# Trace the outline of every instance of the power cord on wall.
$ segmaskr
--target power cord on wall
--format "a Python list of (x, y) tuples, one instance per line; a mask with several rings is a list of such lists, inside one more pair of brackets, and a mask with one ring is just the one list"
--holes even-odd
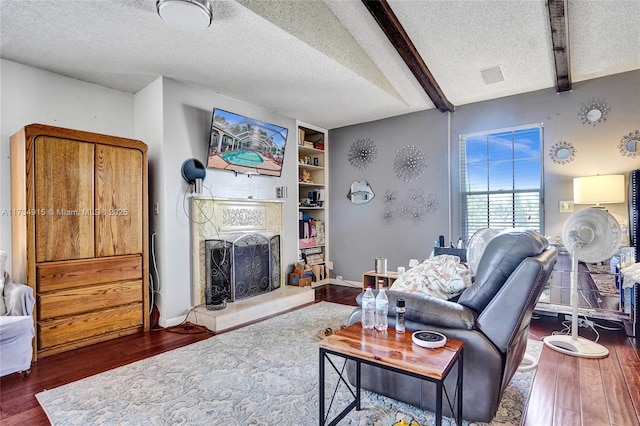
[[(162, 297), (161, 288), (161, 283), (156, 256), (156, 248), (155, 244), (156, 236), (155, 232), (151, 233), (151, 249), (152, 271), (149, 272), (150, 288), (150, 310), (149, 315), (153, 316), (156, 299), (156, 295), (161, 298)], [(151, 330), (154, 331), (164, 331), (185, 334), (194, 334), (199, 333), (216, 334), (205, 327), (189, 322), (188, 319), (192, 312), (197, 322), (197, 313), (196, 308), (205, 305), (199, 305), (190, 309), (185, 318), (180, 324), (164, 328), (159, 327)], [(217, 228), (211, 219), (198, 203), (193, 203), (200, 211), (205, 220), (201, 224), (208, 224), (212, 226), (216, 234), (220, 234)], [(183, 198), (182, 205), (185, 216), (191, 222), (195, 222), (190, 216), (186, 206), (187, 194), (186, 189), (183, 194)], [(208, 191), (211, 198), (214, 198), (210, 188), (203, 186)], [(156, 280), (153, 279), (153, 273), (155, 273)]]
[(217, 334), (204, 326), (196, 324), (187, 320), (193, 312), (195, 321), (197, 322), (197, 313), (196, 309), (206, 305), (202, 304), (191, 308), (181, 323), (164, 329), (168, 332), (171, 332), (181, 334), (199, 334), (203, 333), (213, 335)]
[(154, 282), (152, 272), (149, 273), (151, 286), (151, 310), (155, 304), (155, 293), (160, 294), (160, 278), (157, 266), (155, 244), (155, 240), (156, 236), (155, 232), (152, 232), (151, 237), (151, 250), (152, 270), (155, 274), (156, 278), (156, 282)]
[[(214, 211), (211, 211), (209, 216), (207, 213), (202, 207), (200, 203), (193, 203), (197, 208), (204, 220), (201, 222), (194, 220), (189, 213), (186, 206), (186, 201), (188, 197), (188, 193), (185, 191), (183, 195), (182, 206), (184, 215), (190, 222), (198, 225), (202, 225), (209, 224), (213, 229), (217, 238), (217, 239), (221, 239), (219, 229), (215, 224), (213, 220)], [(212, 199), (214, 198), (210, 187), (208, 187), (203, 184), (203, 188), (207, 190), (209, 194)], [(225, 251), (222, 261), (226, 260), (227, 251)]]

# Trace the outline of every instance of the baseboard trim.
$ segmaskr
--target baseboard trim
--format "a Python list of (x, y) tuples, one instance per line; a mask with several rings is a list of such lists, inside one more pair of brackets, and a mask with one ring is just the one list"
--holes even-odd
[(167, 319), (159, 318), (159, 319), (158, 323), (160, 327), (167, 328), (182, 324), (186, 319), (188, 315), (184, 315), (184, 316), (175, 317)]
[(345, 280), (341, 280), (334, 278), (327, 278), (327, 279), (314, 283), (313, 283), (312, 287), (315, 287), (326, 284), (330, 284), (346, 286), (347, 287), (362, 288), (362, 284), (361, 282)]

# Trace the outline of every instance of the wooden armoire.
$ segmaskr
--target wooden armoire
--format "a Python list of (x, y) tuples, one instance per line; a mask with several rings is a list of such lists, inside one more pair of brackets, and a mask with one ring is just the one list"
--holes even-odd
[(11, 136), (12, 244), (13, 273), (17, 282), (24, 282), (33, 288), (36, 296), (34, 357), (50, 355), (136, 332), (149, 330), (148, 213), (148, 171), (147, 146), (140, 141), (32, 123)]

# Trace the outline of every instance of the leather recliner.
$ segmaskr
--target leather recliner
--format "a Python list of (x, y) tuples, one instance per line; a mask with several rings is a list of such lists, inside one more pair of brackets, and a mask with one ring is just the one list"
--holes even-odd
[[(406, 331), (431, 330), (464, 342), (463, 397), (463, 419), (470, 421), (490, 422), (495, 415), (503, 393), (525, 354), (529, 327), (533, 310), (557, 260), (557, 249), (549, 246), (545, 237), (534, 231), (512, 231), (500, 234), (489, 242), (479, 263), (474, 283), (465, 290), (456, 301), (444, 300), (421, 294), (388, 291), (389, 305), (389, 328), (395, 327), (395, 308), (398, 297), (404, 299), (406, 304)], [(432, 383), (367, 365), (362, 365), (361, 384), (363, 388), (430, 411), (435, 411), (435, 387)], [(444, 382), (449, 396), (454, 395), (457, 373), (455, 367)], [(361, 306), (351, 313), (348, 323), (352, 324), (361, 320)], [(355, 369), (353, 364), (348, 364), (349, 381), (355, 383)], [(444, 403), (443, 414), (451, 416), (450, 408)], [(360, 305), (362, 295), (357, 298)]]

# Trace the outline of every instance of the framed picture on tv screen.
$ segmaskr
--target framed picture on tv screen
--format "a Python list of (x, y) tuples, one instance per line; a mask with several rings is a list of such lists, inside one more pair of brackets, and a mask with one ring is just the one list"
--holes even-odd
[(213, 112), (208, 153), (207, 168), (228, 170), (248, 174), (256, 174), (274, 176), (281, 176), (287, 138), (288, 129), (216, 108)]

